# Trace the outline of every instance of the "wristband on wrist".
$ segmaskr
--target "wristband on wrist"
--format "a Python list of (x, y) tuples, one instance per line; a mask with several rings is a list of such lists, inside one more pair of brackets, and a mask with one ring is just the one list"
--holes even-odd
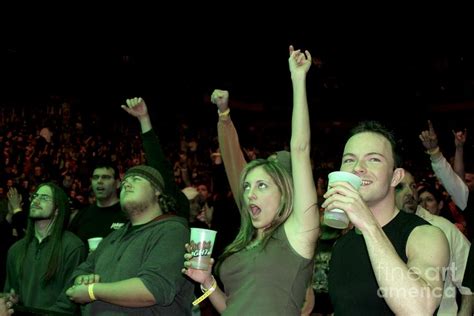
[(13, 211), (13, 214), (15, 214), (22, 211), (22, 208), (21, 207), (17, 207), (19, 208), (15, 208)]
[(94, 287), (95, 283), (93, 283), (88, 285), (88, 289), (89, 299), (90, 297), (91, 301), (93, 301), (97, 300), (94, 294)]
[(436, 147), (431, 149), (429, 149), (425, 152), (430, 155), (432, 155), (436, 154), (440, 152), (439, 146)]
[(202, 284), (200, 285), (202, 293), (204, 294), (192, 302), (193, 307), (194, 306), (198, 304), (208, 297), (209, 296), (216, 290), (217, 284), (217, 283), (214, 277), (211, 274), (211, 276), (213, 280), (211, 287), (207, 289), (204, 288)]
[(218, 109), (218, 113), (219, 117), (224, 116), (228, 116), (230, 112), (230, 108), (229, 108), (223, 112), (220, 112)]
[(215, 279), (212, 274), (211, 277), (212, 278), (211, 287), (208, 289), (207, 289), (202, 285), (204, 284), (200, 284), (200, 286), (202, 293), (204, 293), (211, 289), (213, 286), (217, 284)]

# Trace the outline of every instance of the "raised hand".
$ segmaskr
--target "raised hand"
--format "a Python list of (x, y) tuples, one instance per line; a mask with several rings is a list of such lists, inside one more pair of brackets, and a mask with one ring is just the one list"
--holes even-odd
[(438, 147), (438, 141), (437, 136), (433, 127), (432, 123), (429, 119), (428, 122), (428, 130), (423, 130), (419, 136), (419, 137), (422, 142), (423, 146), (428, 150), (432, 150)]
[(7, 193), (9, 211), (13, 213), (16, 210), (21, 210), (22, 203), (22, 199), (21, 196), (16, 189), (12, 187), (12, 189), (11, 187)]
[(467, 130), (465, 127), (464, 131), (460, 131), (456, 132), (453, 130), (454, 140), (456, 148), (463, 148), (467, 138)]
[(300, 50), (295, 50), (291, 44), (289, 47), (289, 66), (292, 76), (299, 75), (306, 75), (312, 63), (312, 58), (310, 53), (307, 49), (303, 54)]
[(134, 97), (136, 98), (127, 99), (126, 101), (126, 105), (121, 105), (122, 110), (123, 109), (129, 114), (135, 117), (139, 118), (143, 117), (148, 116), (148, 112), (146, 104), (144, 100), (140, 97)]
[(211, 97), (211, 101), (212, 103), (217, 105), (219, 112), (221, 113), (225, 112), (228, 108), (229, 94), (230, 93), (226, 90), (215, 89), (212, 94)]

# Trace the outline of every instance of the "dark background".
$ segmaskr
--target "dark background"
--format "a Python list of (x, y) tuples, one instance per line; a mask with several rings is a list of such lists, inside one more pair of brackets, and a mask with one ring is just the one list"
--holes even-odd
[[(291, 89), (287, 61), (289, 43), (310, 50), (315, 61), (308, 79), (308, 91), (312, 115), (321, 120), (351, 120), (373, 118), (388, 120), (424, 120), (428, 118), (445, 120), (451, 125), (469, 125), (474, 107), (474, 58), (471, 27), (461, 16), (434, 16), (425, 22), (424, 16), (407, 17), (398, 15), (373, 15), (370, 20), (364, 15), (348, 17), (332, 10), (330, 16), (324, 9), (314, 10), (304, 6), (297, 9), (309, 13), (299, 18), (290, 13), (296, 4), (287, 6), (288, 14), (277, 16), (267, 11), (262, 13), (231, 9), (195, 11), (183, 4), (187, 12), (180, 12), (179, 7), (166, 11), (157, 9), (148, 16), (143, 15), (146, 9), (134, 11), (112, 22), (107, 21), (114, 11), (89, 12), (79, 11), (17, 19), (3, 29), (4, 43), (0, 67), (3, 84), (1, 90), (3, 103), (14, 106), (18, 104), (29, 105), (47, 101), (52, 96), (77, 98), (83, 108), (106, 109), (117, 107), (128, 97), (142, 96), (159, 105), (159, 111), (170, 111), (174, 115), (207, 113), (210, 109), (206, 98), (217, 87), (230, 90), (232, 99), (242, 102), (240, 109), (264, 113), (268, 119), (287, 121), (291, 103)], [(21, 28), (15, 25), (31, 23)]]

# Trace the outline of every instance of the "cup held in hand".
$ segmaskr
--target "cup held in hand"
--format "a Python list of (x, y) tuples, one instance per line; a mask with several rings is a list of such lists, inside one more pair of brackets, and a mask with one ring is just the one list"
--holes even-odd
[[(329, 211), (327, 209), (324, 213), (324, 224), (331, 227), (339, 229), (344, 229), (348, 227), (350, 221), (347, 215), (343, 210), (339, 209), (333, 209)], [(343, 171), (333, 171), (328, 176), (328, 184), (330, 188), (331, 183), (338, 182), (347, 182), (351, 184), (357, 191), (362, 184), (362, 180), (356, 175), (352, 173)]]
[(102, 237), (93, 237), (95, 238), (90, 238), (88, 239), (88, 243), (90, 251), (95, 251), (99, 244), (103, 239)]
[(204, 270), (208, 270), (210, 262), (212, 252), (217, 231), (207, 229), (195, 228), (191, 228), (191, 233), (190, 244), (192, 257), (191, 262), (191, 268), (196, 269)]
[(348, 227), (350, 221), (348, 217), (345, 212), (339, 209), (334, 209), (330, 211), (325, 211), (324, 216), (324, 222), (327, 226), (339, 229), (344, 229)]

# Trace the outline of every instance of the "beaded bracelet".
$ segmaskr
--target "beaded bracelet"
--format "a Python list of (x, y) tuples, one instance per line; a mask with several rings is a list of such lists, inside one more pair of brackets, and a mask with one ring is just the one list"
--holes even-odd
[(210, 288), (209, 289), (205, 289), (201, 283), (201, 290), (204, 294), (192, 302), (193, 307), (194, 306), (198, 304), (208, 297), (209, 296), (216, 290), (217, 284), (217, 283), (214, 277), (211, 278), (213, 278), (213, 282)]

